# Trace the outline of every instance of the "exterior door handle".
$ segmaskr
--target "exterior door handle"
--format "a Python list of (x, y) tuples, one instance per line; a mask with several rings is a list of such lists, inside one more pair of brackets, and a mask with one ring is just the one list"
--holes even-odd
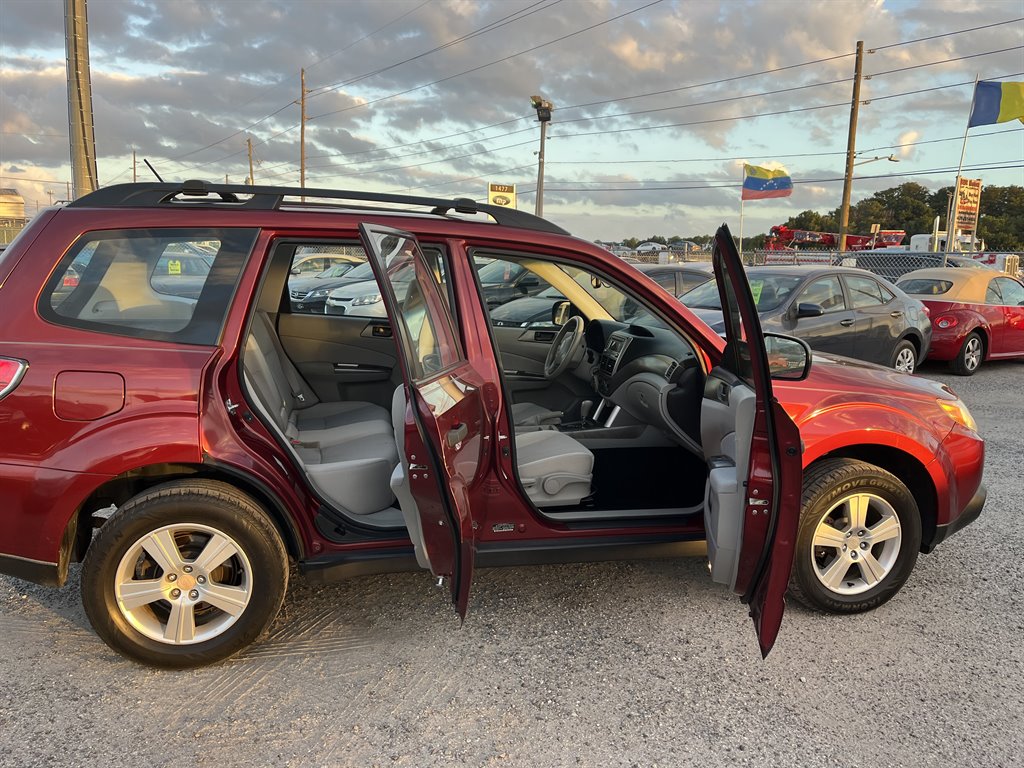
[(853, 325), (855, 321), (852, 319), (844, 319), (839, 322), (840, 325), (844, 327), (849, 327)]
[(898, 318), (902, 317), (904, 313), (901, 311), (897, 311), (890, 312), (890, 316), (893, 318)]
[(456, 448), (461, 444), (468, 434), (468, 429), (467, 425), (463, 423), (456, 426), (449, 430), (446, 437), (449, 447)]

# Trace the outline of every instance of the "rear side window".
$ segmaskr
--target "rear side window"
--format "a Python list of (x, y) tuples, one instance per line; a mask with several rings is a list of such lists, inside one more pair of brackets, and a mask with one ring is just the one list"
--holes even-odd
[(898, 287), (902, 289), (905, 293), (913, 295), (941, 295), (946, 293), (951, 289), (953, 285), (952, 281), (937, 279), (913, 278), (898, 282)]
[(847, 275), (845, 279), (849, 290), (852, 304), (854, 308), (864, 308), (883, 305), (892, 300), (895, 296), (876, 281), (870, 278), (861, 276)]
[(251, 229), (176, 229), (120, 230), (89, 233), (75, 244), (55, 270), (40, 299), (39, 309), (41, 316), (56, 324), (148, 339), (203, 345), (216, 345), (240, 273), (259, 232)]

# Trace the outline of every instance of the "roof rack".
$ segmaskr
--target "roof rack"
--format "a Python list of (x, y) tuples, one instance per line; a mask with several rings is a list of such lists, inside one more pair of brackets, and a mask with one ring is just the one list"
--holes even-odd
[[(445, 199), (383, 193), (296, 187), (214, 184), (199, 180), (188, 180), (181, 183), (125, 183), (101, 188), (70, 203), (68, 207), (115, 207), (148, 208), (171, 204), (185, 204), (191, 207), (220, 207), (226, 205), (247, 210), (279, 210), (285, 197), (303, 197), (376, 203), (387, 203), (428, 208), (431, 214), (443, 216), (451, 212), (462, 214), (482, 213), (491, 217), (499, 225), (523, 229), (569, 235), (569, 232), (547, 220), (522, 211), (488, 204), (482, 204), (467, 198)], [(391, 208), (361, 207), (366, 210), (396, 210)]]

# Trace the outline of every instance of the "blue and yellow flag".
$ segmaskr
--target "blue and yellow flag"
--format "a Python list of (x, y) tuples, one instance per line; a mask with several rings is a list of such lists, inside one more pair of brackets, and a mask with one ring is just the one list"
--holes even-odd
[(793, 191), (793, 181), (785, 169), (772, 169), (744, 164), (744, 178), (741, 196), (741, 200), (751, 200), (786, 197), (791, 195)]
[(973, 108), (969, 120), (968, 127), (994, 124), (1017, 119), (1024, 123), (1024, 82), (1005, 82), (979, 81), (976, 86)]

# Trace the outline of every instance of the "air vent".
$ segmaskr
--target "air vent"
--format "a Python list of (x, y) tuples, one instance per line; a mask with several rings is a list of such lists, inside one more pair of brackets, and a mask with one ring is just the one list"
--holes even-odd
[(665, 374), (665, 378), (671, 382), (679, 367), (678, 361), (673, 361), (669, 366)]

